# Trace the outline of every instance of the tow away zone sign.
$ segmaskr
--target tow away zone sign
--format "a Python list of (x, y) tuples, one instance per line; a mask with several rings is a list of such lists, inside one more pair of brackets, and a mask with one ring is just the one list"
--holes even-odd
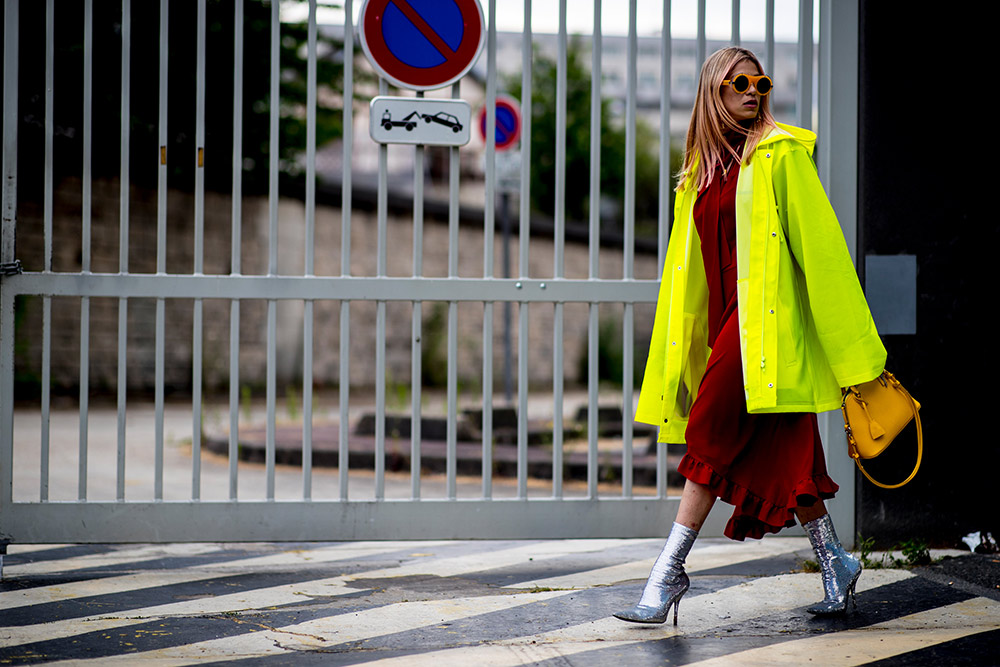
[(465, 100), (377, 96), (370, 102), (370, 135), (375, 142), (386, 144), (409, 144), (455, 146), (464, 146), (470, 139), (471, 108)]

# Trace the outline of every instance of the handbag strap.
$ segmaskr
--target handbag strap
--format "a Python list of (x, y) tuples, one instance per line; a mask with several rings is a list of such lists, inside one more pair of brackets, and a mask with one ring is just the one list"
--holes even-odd
[(915, 466), (907, 478), (900, 483), (891, 485), (882, 483), (876, 480), (864, 469), (854, 443), (852, 434), (848, 431), (849, 441), (849, 453), (865, 477), (877, 486), (886, 489), (893, 489), (901, 487), (910, 482), (915, 476), (921, 464), (923, 444), (921, 419), (914, 401), (908, 392), (895, 378), (890, 372), (884, 371), (893, 387), (904, 395), (909, 402), (914, 418), (917, 431), (917, 456)]

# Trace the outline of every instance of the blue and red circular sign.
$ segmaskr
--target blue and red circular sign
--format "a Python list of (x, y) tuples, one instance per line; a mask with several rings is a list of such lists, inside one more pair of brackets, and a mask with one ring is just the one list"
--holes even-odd
[(444, 87), (458, 80), (470, 70), (481, 52), (485, 42), (485, 20), (479, 0), (365, 0), (359, 19), (361, 41), (364, 52), (379, 75), (398, 86), (414, 90), (430, 90)]
[[(506, 96), (498, 96), (496, 100), (496, 112), (495, 145), (496, 150), (505, 150), (513, 146), (519, 140), (521, 125), (521, 116), (518, 102), (513, 98)], [(485, 142), (486, 136), (486, 106), (480, 108), (479, 117), (479, 123), (480, 135)]]

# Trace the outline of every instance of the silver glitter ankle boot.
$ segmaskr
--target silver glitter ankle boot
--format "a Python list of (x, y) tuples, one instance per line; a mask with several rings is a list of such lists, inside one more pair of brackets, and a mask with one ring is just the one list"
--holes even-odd
[(843, 548), (837, 536), (830, 516), (827, 514), (819, 518), (803, 524), (811, 543), (820, 567), (825, 594), (824, 600), (807, 608), (808, 613), (823, 615), (842, 613), (846, 611), (848, 598), (854, 597), (853, 605), (857, 608), (855, 587), (862, 570), (861, 562)]
[(665, 623), (671, 605), (674, 609), (674, 625), (677, 625), (678, 610), (680, 598), (689, 590), (690, 581), (683, 567), (685, 559), (699, 533), (691, 529), (675, 522), (666, 542), (651, 571), (639, 602), (634, 608), (613, 614), (617, 618), (627, 621), (641, 623)]

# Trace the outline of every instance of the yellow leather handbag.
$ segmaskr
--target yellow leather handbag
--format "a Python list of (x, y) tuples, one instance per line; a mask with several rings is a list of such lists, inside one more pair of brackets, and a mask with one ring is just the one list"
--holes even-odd
[[(922, 430), (919, 412), (920, 405), (889, 371), (884, 371), (879, 377), (871, 381), (844, 389), (841, 409), (844, 417), (849, 454), (864, 475), (877, 486), (889, 489), (902, 487), (913, 479), (919, 468), (922, 456)], [(861, 459), (870, 459), (880, 455), (911, 420), (915, 420), (917, 432), (917, 458), (913, 470), (905, 480), (897, 484), (889, 485), (876, 481), (862, 466)]]

